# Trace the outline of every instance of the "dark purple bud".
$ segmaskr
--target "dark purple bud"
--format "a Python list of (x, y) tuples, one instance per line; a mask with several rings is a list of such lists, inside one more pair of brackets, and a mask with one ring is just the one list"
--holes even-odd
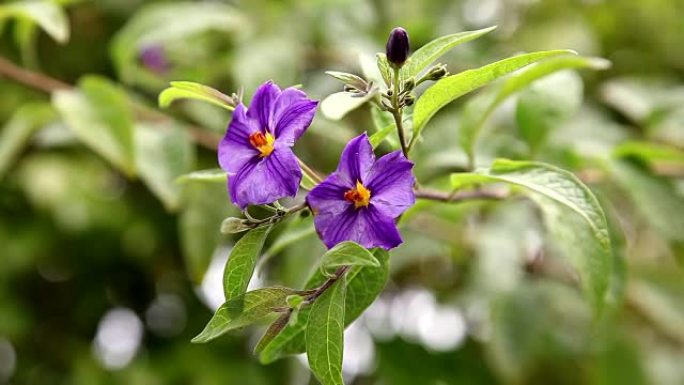
[(164, 73), (168, 71), (170, 66), (169, 65), (163, 46), (155, 44), (145, 46), (141, 49), (139, 53), (139, 57), (141, 62), (145, 67), (151, 71), (159, 74)]
[(391, 32), (388, 39), (386, 47), (386, 57), (389, 62), (396, 67), (401, 67), (407, 59), (409, 54), (409, 40), (407, 31), (400, 27), (396, 27)]

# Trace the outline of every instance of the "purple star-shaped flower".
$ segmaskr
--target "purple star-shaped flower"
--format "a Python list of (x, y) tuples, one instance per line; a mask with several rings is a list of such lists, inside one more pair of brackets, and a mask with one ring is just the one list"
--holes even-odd
[(412, 172), (413, 163), (405, 158), (400, 151), (389, 153), (376, 161), (368, 136), (364, 133), (350, 141), (344, 149), (337, 170), (324, 181), (311, 190), (306, 199), (314, 214), (314, 222), (316, 229), (326, 246), (330, 248), (343, 241), (354, 241), (367, 248), (380, 247), (388, 250), (401, 244), (402, 240), (395, 223), (396, 218), (415, 203), (415, 196), (413, 191), (414, 179)]
[(297, 160), (291, 148), (308, 127), (313, 119), (318, 102), (307, 98), (305, 93), (295, 88), (282, 90), (270, 80), (258, 88), (248, 110), (241, 102), (234, 110), (233, 117), (226, 134), (219, 145), (218, 152), (219, 165), (228, 173), (228, 188), (232, 202), (243, 210), (250, 204), (256, 205), (270, 203), (287, 196), (294, 197), (302, 177), (302, 173)]

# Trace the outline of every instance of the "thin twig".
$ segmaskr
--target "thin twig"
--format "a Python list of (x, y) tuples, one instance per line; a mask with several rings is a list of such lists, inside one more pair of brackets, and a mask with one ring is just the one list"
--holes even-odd
[(394, 68), (393, 87), (393, 91), (391, 100), (392, 104), (392, 108), (391, 112), (394, 119), (397, 130), (398, 136), (402, 151), (403, 155), (408, 159), (408, 152), (403, 125), (402, 110), (400, 106), (399, 97), (399, 91), (400, 93), (399, 84), (400, 73), (398, 67)]
[[(25, 69), (0, 56), (0, 77), (6, 77), (31, 88), (48, 93), (63, 90), (69, 90), (75, 87), (62, 81), (41, 73)], [(194, 141), (199, 144), (209, 149), (216, 150), (221, 138), (217, 135), (195, 126), (188, 126), (188, 131)], [(173, 119), (162, 112), (142, 105), (131, 103), (132, 108), (138, 117), (143, 120), (152, 121), (169, 121)]]
[(344, 275), (348, 271), (350, 267), (349, 265), (345, 265), (338, 268), (334, 274), (329, 278), (311, 294), (305, 299), (308, 304), (312, 303), (319, 297)]
[(50, 93), (59, 90), (69, 89), (72, 87), (68, 84), (43, 74), (32, 71), (19, 67), (3, 57), (0, 57), (0, 76), (4, 76), (35, 89)]

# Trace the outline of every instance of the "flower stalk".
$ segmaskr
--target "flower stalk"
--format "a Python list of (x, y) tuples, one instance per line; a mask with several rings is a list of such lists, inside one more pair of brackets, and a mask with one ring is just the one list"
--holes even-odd
[(400, 101), (400, 93), (401, 91), (399, 86), (400, 80), (400, 67), (394, 67), (392, 92), (391, 97), (391, 112), (393, 116), (397, 130), (397, 132), (403, 155), (408, 159), (408, 149), (403, 126), (403, 110)]

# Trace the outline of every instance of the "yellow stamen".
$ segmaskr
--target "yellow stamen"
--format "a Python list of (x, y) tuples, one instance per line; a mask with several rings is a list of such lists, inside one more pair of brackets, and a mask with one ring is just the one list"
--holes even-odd
[(345, 192), (344, 197), (346, 200), (354, 203), (355, 208), (366, 207), (369, 205), (370, 195), (371, 197), (371, 191), (364, 186), (360, 181), (357, 180), (356, 187)]
[(250, 144), (260, 152), (260, 157), (265, 157), (271, 154), (274, 148), (273, 145), (275, 138), (269, 133), (264, 134), (260, 132), (257, 132), (250, 135), (249, 138)]

